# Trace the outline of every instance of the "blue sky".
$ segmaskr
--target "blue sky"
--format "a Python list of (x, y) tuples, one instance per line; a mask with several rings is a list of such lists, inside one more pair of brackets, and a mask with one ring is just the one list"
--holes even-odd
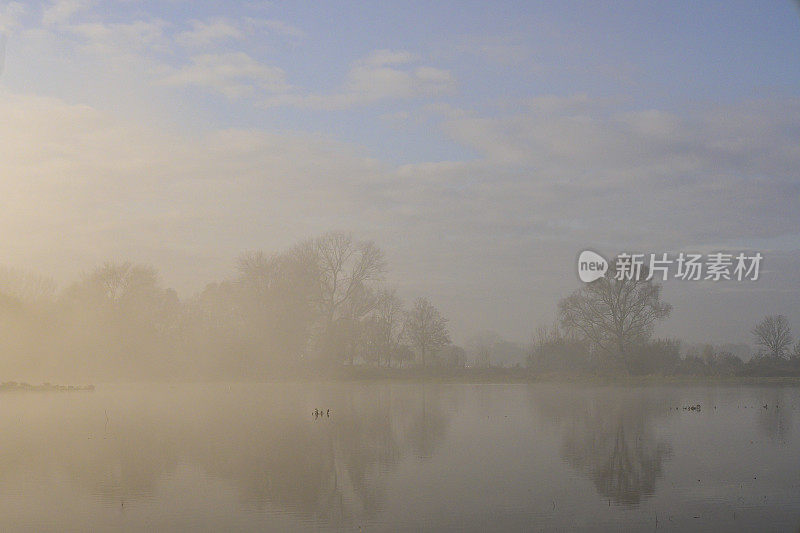
[(767, 311), (791, 314), (800, 328), (796, 274), (800, 267), (800, 11), (796, 2), (395, 2), (115, 2), (65, 0), (52, 2), (0, 3), (0, 30), (6, 38), (5, 67), (0, 77), (0, 161), (3, 165), (0, 253), (6, 263), (43, 272), (65, 281), (102, 260), (128, 258), (153, 263), (168, 283), (187, 294), (231, 272), (235, 255), (243, 249), (280, 247), (331, 228), (351, 230), (384, 246), (392, 263), (391, 280), (407, 298), (426, 293), (451, 317), (457, 340), (478, 329), (493, 329), (515, 340), (525, 340), (539, 323), (552, 321), (557, 299), (576, 287), (573, 259), (586, 246), (611, 254), (617, 250), (761, 249), (777, 268), (756, 286), (667, 284), (665, 294), (674, 300), (675, 314), (659, 332), (698, 341), (747, 341), (748, 326)]

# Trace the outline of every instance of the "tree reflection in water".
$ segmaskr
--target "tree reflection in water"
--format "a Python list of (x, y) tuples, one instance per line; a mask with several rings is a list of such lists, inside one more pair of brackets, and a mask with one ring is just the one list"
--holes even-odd
[(759, 397), (757, 413), (757, 426), (762, 433), (772, 440), (784, 443), (789, 440), (792, 432), (792, 411), (791, 396), (787, 395), (785, 387), (776, 387), (767, 391), (763, 396)]
[(537, 410), (564, 429), (561, 454), (566, 463), (591, 480), (599, 494), (617, 504), (636, 505), (655, 492), (657, 479), (662, 475), (664, 462), (672, 455), (671, 445), (656, 435), (655, 428), (657, 421), (668, 414), (669, 399), (665, 402), (663, 395), (657, 400), (649, 398), (646, 392), (620, 388), (599, 388), (569, 396), (552, 391), (545, 394), (538, 391), (532, 394), (532, 400)]
[[(87, 395), (80, 416), (54, 402), (49, 409), (27, 413), (24, 422), (10, 421), (0, 439), (0, 482), (9, 482), (20, 474), (49, 480), (61, 474), (109, 505), (156, 496), (161, 480), (186, 467), (231, 485), (246, 506), (341, 525), (376, 515), (385, 502), (385, 474), (406, 457), (429, 456), (443, 440), (449, 420), (441, 395), (415, 384), (407, 387), (297, 384), (194, 388), (160, 387), (151, 391)], [(331, 417), (315, 420), (310, 413), (317, 407), (331, 408)]]

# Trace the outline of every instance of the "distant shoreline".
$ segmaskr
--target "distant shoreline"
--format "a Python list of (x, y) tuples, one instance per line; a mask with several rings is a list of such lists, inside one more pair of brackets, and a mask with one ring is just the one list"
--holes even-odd
[(398, 374), (369, 372), (354, 372), (349, 375), (321, 376), (317, 379), (324, 381), (354, 382), (359, 381), (375, 381), (417, 383), (509, 384), (566, 383), (593, 385), (655, 385), (706, 384), (710, 385), (737, 384), (783, 384), (800, 386), (800, 376), (697, 376), (693, 375), (677, 376), (646, 375), (640, 376), (602, 376), (580, 375), (574, 376), (554, 374), (534, 375), (518, 372), (489, 371), (487, 372), (440, 373), (425, 374), (419, 373)]
[[(360, 368), (356, 369), (339, 369), (328, 374), (283, 374), (250, 379), (167, 379), (154, 377), (148, 380), (102, 382), (109, 385), (157, 384), (171, 385), (234, 384), (309, 383), (386, 383), (409, 384), (573, 384), (592, 386), (724, 385), (775, 385), (800, 386), (800, 377), (794, 376), (698, 376), (652, 375), (630, 376), (611, 375), (607, 376), (548, 374), (531, 374), (514, 369), (503, 368), (487, 369), (429, 369), (424, 373), (417, 369), (390, 369)], [(24, 382), (0, 382), (0, 392), (95, 392), (95, 385), (61, 385), (46, 383), (35, 385)]]
[(612, 385), (707, 384), (711, 385), (724, 384), (773, 384), (800, 385), (800, 376), (709, 376), (687, 375), (641, 375), (637, 376), (611, 375), (606, 376), (594, 375), (568, 375), (555, 373), (537, 374), (514, 368), (429, 368), (424, 371), (418, 368), (345, 368), (335, 369), (329, 373), (276, 375), (258, 380), (245, 380), (241, 382), (358, 382), (421, 383), (487, 384), (574, 383), (592, 385)]
[(69, 385), (60, 385), (48, 383), (44, 383), (39, 385), (34, 385), (23, 382), (8, 381), (0, 384), (0, 392), (12, 392), (16, 391), (39, 392), (91, 392), (95, 390), (94, 385), (85, 385), (81, 386)]

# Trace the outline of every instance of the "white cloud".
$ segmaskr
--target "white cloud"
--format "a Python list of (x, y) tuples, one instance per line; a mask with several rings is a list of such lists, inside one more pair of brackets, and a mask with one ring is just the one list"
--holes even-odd
[(196, 86), (212, 90), (231, 98), (250, 96), (259, 91), (278, 93), (286, 91), (290, 88), (285, 79), (285, 75), (282, 69), (260, 63), (248, 55), (242, 52), (222, 54), (204, 54), (193, 56), (189, 64), (171, 72), (162, 79), (161, 83), (172, 86)]
[(453, 138), (475, 149), (481, 156), (471, 174), (480, 172), (478, 164), (492, 169), (491, 191), (495, 201), (510, 213), (530, 209), (541, 213), (552, 212), (556, 205), (559, 215), (582, 222), (588, 240), (602, 234), (605, 241), (646, 246), (677, 246), (703, 243), (714, 237), (730, 241), (787, 234), (800, 223), (792, 205), (800, 200), (800, 188), (795, 175), (800, 163), (800, 102), (793, 100), (751, 102), (732, 108), (716, 108), (697, 114), (679, 114), (653, 110), (626, 112), (590, 105), (581, 97), (578, 105), (546, 105), (546, 114), (536, 109), (503, 117), (463, 116), (445, 120), (442, 126)]
[(790, 180), (800, 155), (795, 125), (800, 118), (800, 102), (784, 99), (782, 109), (769, 102), (754, 102), (736, 109), (718, 108), (694, 114), (680, 114), (654, 110), (616, 112), (581, 95), (571, 98), (544, 97), (532, 101), (528, 111), (499, 117), (464, 116), (444, 121), (445, 130), (455, 139), (473, 148), (496, 164), (534, 167), (552, 173), (566, 173), (574, 180), (618, 186), (668, 179), (672, 182), (712, 176), (731, 179), (757, 175)]
[(0, 5), (0, 76), (3, 73), (5, 66), (6, 46), (8, 38), (8, 34), (15, 30), (18, 26), (20, 16), (25, 12), (25, 8), (23, 4), (16, 2), (12, 2), (4, 5)]
[(246, 18), (245, 21), (245, 25), (253, 31), (257, 31), (263, 29), (268, 32), (287, 37), (300, 38), (305, 36), (305, 32), (297, 27), (282, 20), (272, 19)]
[(19, 2), (10, 2), (0, 6), (0, 34), (5, 34), (12, 31), (18, 27), (20, 17), (25, 13), (25, 5)]
[(47, 7), (43, 9), (42, 23), (46, 26), (57, 24), (67, 23), (74, 14), (91, 6), (94, 0), (56, 0)]
[(155, 49), (164, 49), (168, 44), (168, 40), (164, 30), (168, 25), (165, 21), (158, 19), (151, 20), (141, 20), (128, 23), (75, 23), (64, 26), (64, 30), (81, 39), (86, 49), (102, 54), (106, 53), (121, 54), (141, 53)]
[(220, 41), (233, 40), (239, 40), (243, 39), (245, 35), (241, 28), (234, 22), (218, 18), (206, 21), (194, 20), (190, 22), (192, 29), (179, 33), (176, 37), (176, 41), (180, 44), (191, 47), (200, 47), (209, 45)]
[(678, 115), (655, 110), (616, 113), (608, 109), (540, 113), (532, 110), (505, 117), (477, 117), (466, 112), (447, 112), (444, 126), (456, 138), (469, 143), (481, 156), (471, 161), (443, 161), (394, 167), (368, 157), (358, 148), (311, 135), (278, 135), (262, 131), (223, 130), (196, 137), (177, 136), (141, 123), (126, 123), (86, 106), (69, 105), (60, 100), (0, 93), (0, 162), (0, 196), (5, 200), (0, 222), (6, 236), (0, 244), (0, 255), (7, 264), (34, 268), (66, 279), (102, 260), (128, 257), (152, 263), (164, 271), (165, 280), (183, 290), (196, 289), (205, 281), (227, 275), (234, 255), (243, 249), (278, 248), (300, 238), (334, 228), (357, 231), (360, 236), (375, 239), (387, 249), (395, 278), (404, 295), (430, 294), (460, 332), (479, 326), (519, 332), (530, 331), (530, 316), (551, 316), (555, 301), (576, 286), (572, 268), (576, 252), (589, 245), (608, 252), (623, 247), (658, 252), (714, 242), (723, 245), (796, 234), (800, 223), (800, 189), (795, 176), (800, 163), (800, 102), (762, 102), (693, 115)]
[(388, 98), (403, 99), (412, 98), (420, 96), (435, 96), (452, 92), (455, 86), (455, 81), (451, 74), (447, 71), (431, 67), (419, 67), (412, 70), (406, 70), (385, 66), (366, 66), (358, 65), (349, 72), (347, 85), (350, 92), (360, 95), (365, 102)]
[[(178, 137), (140, 123), (122, 122), (87, 106), (67, 104), (57, 99), (0, 93), (0, 136), (8, 141), (0, 144), (0, 159), (3, 163), (0, 191), (5, 207), (0, 213), (0, 225), (9, 236), (0, 243), (2, 262), (43, 269), (63, 280), (104, 259), (131, 256), (165, 266), (175, 259), (180, 288), (199, 288), (209, 269), (225, 269), (236, 253), (250, 247), (288, 245), (294, 240), (346, 222), (340, 213), (358, 213), (353, 204), (360, 184), (369, 181), (379, 168), (375, 162), (347, 146), (308, 135), (276, 135), (256, 131), (222, 130), (197, 138)], [(197, 265), (198, 258), (215, 258)]]
[(272, 34), (286, 38), (300, 38), (305, 36), (304, 32), (298, 28), (284, 21), (273, 19), (262, 19), (249, 17), (239, 20), (233, 20), (222, 18), (215, 18), (207, 20), (190, 20), (191, 29), (180, 32), (176, 37), (176, 42), (184, 46), (196, 48), (203, 47), (226, 41), (240, 41), (258, 34)]
[(191, 49), (215, 48), (222, 41), (245, 41), (259, 32), (268, 32), (284, 37), (300, 37), (304, 32), (281, 20), (249, 18), (231, 20), (223, 18), (190, 21), (188, 30), (175, 31), (174, 25), (161, 19), (152, 18), (122, 22), (90, 21), (76, 20), (75, 14), (91, 5), (93, 0), (61, 0), (52, 4), (44, 10), (43, 23), (60, 40), (66, 35), (72, 37), (82, 50), (102, 59), (112, 68), (121, 65), (137, 64), (150, 80), (162, 85), (175, 86), (198, 86), (234, 98), (258, 95), (262, 93), (283, 94), (292, 88), (285, 82), (283, 69), (261, 63), (244, 51), (195, 54), (182, 66), (174, 67), (165, 62), (165, 58), (174, 53), (176, 43)]
[(337, 110), (374, 103), (383, 100), (434, 97), (452, 93), (456, 86), (456, 80), (449, 71), (429, 66), (415, 66), (417, 60), (411, 53), (404, 51), (379, 50), (355, 62), (348, 73), (344, 91), (331, 94), (312, 94), (292, 93), (273, 95), (262, 100), (261, 105), (265, 107), (290, 106), (314, 109)]
[[(85, 21), (74, 15), (92, 4), (90, 0), (63, 0), (46, 7), (43, 17), (44, 31), (66, 48), (78, 45), (72, 49), (93, 54), (91, 61), (101, 60), (109, 69), (124, 69), (134, 66), (146, 79), (158, 85), (176, 87), (197, 87), (232, 98), (252, 98), (255, 104), (264, 108), (286, 106), (314, 109), (337, 110), (372, 104), (382, 101), (438, 97), (454, 93), (457, 82), (450, 71), (421, 63), (418, 57), (406, 50), (376, 50), (351, 64), (340, 89), (331, 93), (319, 93), (302, 90), (292, 86), (281, 68), (261, 62), (245, 51), (253, 37), (264, 33), (293, 38), (304, 37), (303, 31), (283, 20), (254, 18), (190, 20), (188, 29), (176, 31), (174, 24), (158, 18), (151, 18), (127, 22)], [(181, 54), (175, 54), (176, 43), (195, 52), (184, 64), (176, 64)], [(236, 43), (240, 50), (228, 52), (230, 43)], [(220, 44), (226, 44), (224, 53), (220, 51)]]

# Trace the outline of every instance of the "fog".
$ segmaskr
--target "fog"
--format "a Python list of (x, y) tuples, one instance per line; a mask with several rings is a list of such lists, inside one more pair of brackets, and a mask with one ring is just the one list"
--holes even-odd
[(797, 1), (725, 2), (357, 2), (0, 0), (0, 531), (282, 531), (797, 530), (800, 507), (797, 418), (800, 405), (800, 16)]
[[(450, 342), (445, 326), (446, 321), (425, 298), (417, 299), (409, 313), (391, 288), (382, 282), (386, 266), (382, 251), (372, 242), (354, 240), (350, 234), (331, 232), (279, 252), (244, 252), (238, 258), (238, 270), (228, 279), (210, 282), (201, 293), (181, 300), (175, 290), (163, 286), (154, 267), (127, 262), (103, 264), (61, 290), (48, 278), (9, 269), (1, 271), (0, 292), (4, 327), (2, 373), (20, 380), (97, 379), (106, 381), (263, 379), (273, 377), (323, 374), (334, 367), (357, 362), (388, 367), (411, 363), (409, 343), (419, 347), (419, 356), (435, 355)], [(438, 321), (440, 330), (430, 330), (418, 321)]]
[[(46, 1), (2, 4), (0, 31), (5, 47), (5, 66), (0, 77), (0, 198), (0, 264), (53, 277), (62, 288), (106, 261), (152, 264), (166, 285), (187, 299), (211, 282), (231, 278), (239, 252), (256, 249), (277, 252), (305, 239), (337, 229), (380, 244), (390, 261), (390, 281), (407, 301), (426, 294), (451, 321), (452, 336), (462, 345), (476, 332), (492, 329), (511, 342), (526, 343), (536, 326), (550, 321), (558, 301), (575, 286), (575, 255), (592, 248), (609, 257), (615, 252), (760, 251), (766, 256), (762, 281), (754, 285), (667, 283), (666, 299), (681, 309), (663, 323), (660, 334), (698, 343), (748, 343), (751, 324), (769, 313), (791, 315), (797, 310), (798, 240), (798, 116), (795, 57), (799, 18), (791, 1), (771, 2), (769, 8), (705, 6), (697, 13), (673, 5), (661, 7), (680, 35), (653, 24), (661, 38), (642, 43), (640, 20), (609, 8), (516, 6), (486, 14), (466, 9), (457, 23), (442, 6), (420, 11), (401, 8), (384, 17), (379, 8), (299, 6), (295, 12), (236, 2), (228, 10), (206, 4), (192, 15), (169, 3), (163, 6)], [(340, 31), (320, 31), (329, 20), (338, 20)], [(699, 29), (704, 25), (719, 27), (718, 39)], [(483, 20), (493, 21), (492, 32), (475, 31)], [(386, 39), (363, 36), (369, 27)], [(658, 20), (661, 12), (654, 7), (647, 20)]]

